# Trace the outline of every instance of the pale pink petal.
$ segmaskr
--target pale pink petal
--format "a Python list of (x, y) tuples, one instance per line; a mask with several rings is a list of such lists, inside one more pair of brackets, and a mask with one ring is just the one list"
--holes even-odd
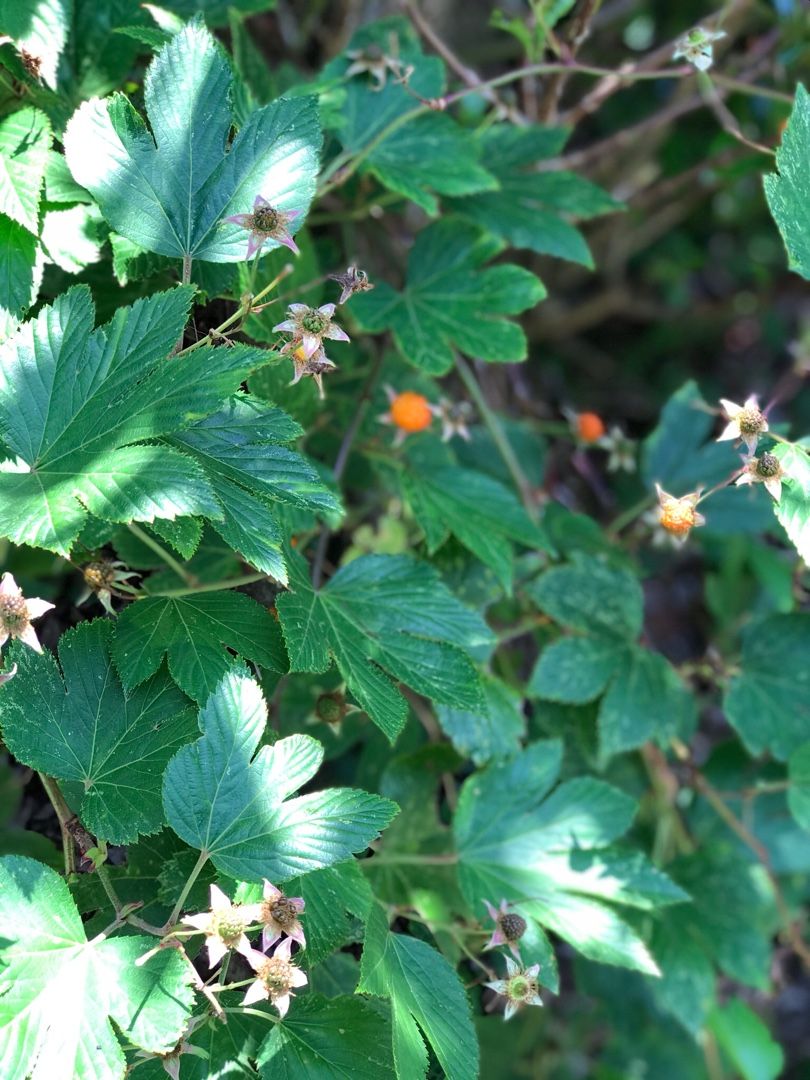
[(242, 956), (247, 957), (249, 953), (253, 951), (253, 948), (250, 942), (244, 933), (239, 938), (235, 946), (234, 947), (236, 952), (240, 953)]
[(21, 632), (16, 635), (19, 640), (39, 653), (43, 652), (42, 647), (32, 626), (28, 625)]
[(238, 905), (239, 914), (246, 925), (251, 925), (260, 922), (264, 905), (258, 902), (253, 904), (242, 904)]
[(268, 991), (261, 980), (257, 980), (249, 986), (243, 999), (242, 1004), (246, 1006), (268, 999)]
[(760, 433), (769, 432), (769, 426), (767, 420), (763, 417), (761, 421)]
[(522, 961), (520, 952), (516, 942), (511, 942), (508, 946), (512, 954), (519, 963), (523, 962)]
[(758, 442), (758, 434), (750, 434), (742, 435), (743, 441), (749, 454), (753, 455), (756, 449)]
[(35, 619), (40, 617), (55, 607), (55, 605), (39, 598), (26, 599), (26, 606), (28, 613), (30, 619)]
[(540, 963), (535, 963), (525, 970), (524, 974), (530, 978), (535, 978), (539, 976), (540, 970)]
[(350, 338), (344, 330), (335, 324), (331, 324), (323, 335), (328, 339), (349, 342)]
[(289, 220), (293, 220), (299, 216), (303, 212), (299, 209), (294, 209), (290, 210), (284, 211), (285, 215)]
[(696, 527), (705, 525), (706, 519), (704, 515), (700, 513), (695, 513), (694, 523)]
[(318, 312), (326, 316), (330, 319), (333, 317), (337, 306), (333, 303), (328, 303), (323, 305), (318, 308)]
[(780, 502), (782, 490), (782, 485), (781, 478), (777, 477), (771, 477), (764, 480), (764, 485), (766, 489), (772, 496), (777, 503)]
[(485, 952), (486, 951), (506, 944), (506, 939), (502, 930), (498, 927), (493, 933), (490, 939), (484, 947)]
[(744, 409), (758, 409), (758, 399), (757, 395), (749, 395), (744, 404)]
[(0, 579), (0, 596), (5, 595), (17, 595), (20, 591), (12, 574), (8, 572), (5, 572)]
[(296, 255), (300, 255), (300, 250), (291, 235), (285, 231), (279, 231), (275, 238), (279, 244), (285, 246)]
[(506, 1006), (504, 1012), (504, 1017), (505, 1021), (510, 1020), (513, 1015), (518, 1011), (518, 1004), (511, 1000), (507, 1000)]
[(750, 472), (746, 470), (735, 482), (735, 485), (743, 485), (750, 484), (754, 482), (754, 478)]
[(294, 987), (300, 987), (308, 984), (308, 980), (307, 975), (300, 968), (294, 968), (290, 978), (291, 985)]
[(497, 980), (495, 981), (483, 983), (484, 985), (501, 995), (505, 995), (508, 987), (508, 980)]
[(255, 253), (259, 251), (263, 243), (263, 238), (258, 237), (255, 233), (251, 233), (248, 242), (247, 259), (250, 259)]
[(250, 953), (244, 954), (245, 958), (253, 969), (257, 971), (268, 959), (263, 952), (253, 949)]
[(249, 220), (252, 215), (246, 214), (238, 214), (226, 217), (224, 221), (228, 223), (232, 223), (244, 228), (249, 227)]
[(518, 974), (520, 970), (517, 964), (510, 958), (506, 956), (505, 960), (507, 971), (509, 978), (513, 977)]
[(292, 313), (295, 316), (305, 313), (309, 310), (309, 306), (305, 304), (296, 302), (288, 305), (288, 313)]
[(274, 332), (289, 332), (293, 333), (296, 331), (297, 327), (295, 322), (291, 320), (285, 320), (278, 324), (277, 324), (272, 328)]
[(285, 960), (290, 961), (292, 943), (290, 939), (285, 938), (274, 952), (274, 956), (277, 956)]
[(301, 342), (305, 356), (309, 359), (316, 353), (321, 346), (320, 338), (303, 330)]
[(504, 897), (500, 902), (498, 910), (500, 915), (507, 914), (509, 905), (507, 901)]
[(298, 943), (302, 949), (306, 947), (306, 941), (304, 931), (299, 922), (297, 923), (287, 932), (290, 939)]
[(282, 935), (281, 931), (274, 931), (271, 927), (265, 926), (262, 933), (262, 949), (266, 951), (272, 947), (277, 942), (281, 939)]
[(397, 399), (398, 393), (389, 385), (385, 383), (384, 389), (390, 403), (392, 403)]
[(269, 208), (271, 204), (261, 195), (256, 195), (253, 206), (254, 206), (254, 211), (261, 208)]
[(272, 1003), (277, 1010), (282, 1018), (285, 1016), (289, 1008), (290, 1000), (290, 993), (285, 993), (285, 994), (275, 997)]
[(231, 901), (218, 886), (212, 884), (210, 887), (210, 906), (212, 911), (221, 911), (230, 912), (232, 908)]
[(731, 418), (735, 418), (743, 411), (744, 407), (737, 404), (726, 399), (720, 399), (720, 404), (727, 415)]
[(304, 912), (306, 905), (304, 898), (300, 897), (292, 897), (288, 898), (288, 901), (293, 907), (295, 911), (299, 914)]
[(717, 437), (717, 441), (726, 441), (739, 439), (741, 435), (740, 425), (738, 419), (732, 419), (726, 426), (721, 434)]
[(206, 941), (208, 953), (209, 965), (213, 969), (224, 957), (228, 951), (228, 949), (224, 942), (217, 936), (209, 936)]

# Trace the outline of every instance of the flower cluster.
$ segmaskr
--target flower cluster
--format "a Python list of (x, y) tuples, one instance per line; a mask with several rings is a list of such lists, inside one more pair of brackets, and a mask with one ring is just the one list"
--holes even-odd
[(528, 1005), (543, 1006), (539, 991), (538, 977), (540, 970), (539, 963), (523, 968), (517, 943), (526, 932), (527, 922), (522, 916), (510, 910), (506, 900), (502, 899), (497, 909), (487, 900), (483, 901), (489, 915), (496, 925), (485, 950), (507, 945), (515, 959), (505, 957), (507, 975), (505, 979), (491, 981), (483, 984), (507, 999), (503, 1017), (508, 1021), (522, 1007)]
[[(293, 989), (307, 984), (307, 977), (291, 960), (291, 948), (294, 941), (303, 949), (307, 942), (299, 917), (304, 913), (305, 901), (300, 897), (286, 897), (281, 890), (264, 880), (262, 902), (250, 904), (235, 904), (215, 885), (210, 886), (210, 911), (184, 917), (181, 923), (205, 934), (210, 967), (219, 963), (230, 950), (240, 953), (252, 967), (257, 977), (248, 988), (243, 1003), (247, 1005), (263, 999), (274, 1005), (282, 1016), (286, 1014)], [(262, 926), (261, 951), (251, 945), (246, 933), (258, 923)], [(269, 957), (265, 952), (274, 946), (275, 950)]]

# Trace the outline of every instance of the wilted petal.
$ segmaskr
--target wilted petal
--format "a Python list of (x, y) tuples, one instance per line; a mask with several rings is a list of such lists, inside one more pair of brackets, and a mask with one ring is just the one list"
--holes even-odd
[(282, 935), (281, 931), (274, 930), (269, 926), (265, 926), (262, 932), (262, 949), (266, 951), (272, 947), (275, 943), (281, 939)]
[(317, 310), (323, 315), (330, 319), (335, 315), (336, 305), (333, 303), (328, 303), (320, 306)]
[(300, 255), (300, 250), (289, 232), (285, 230), (280, 230), (275, 238), (279, 243), (285, 246), (296, 255)]
[(340, 327), (332, 323), (325, 332), (323, 336), (329, 339), (348, 342), (350, 341), (348, 334)]
[(296, 922), (287, 932), (290, 939), (298, 943), (302, 949), (306, 948), (306, 940), (303, 928), (299, 922)]
[(309, 306), (305, 304), (296, 302), (288, 305), (288, 313), (291, 313), (295, 316), (301, 315), (309, 311)]
[(254, 205), (254, 211), (261, 208), (267, 208), (271, 206), (271, 205), (262, 195), (258, 194), (255, 197), (253, 207)]
[(296, 323), (292, 320), (287, 319), (283, 321), (272, 328), (274, 332), (289, 332), (294, 333), (297, 328)]
[(484, 947), (484, 952), (493, 948), (502, 946), (506, 944), (506, 938), (502, 930), (498, 927), (493, 933), (490, 939)]
[(307, 359), (311, 358), (321, 346), (321, 341), (319, 336), (303, 331), (302, 335), (301, 344), (305, 355)]
[(248, 240), (247, 259), (249, 259), (258, 251), (259, 251), (263, 243), (263, 238), (259, 237), (254, 233), (251, 233)]
[(179, 1056), (168, 1058), (163, 1057), (162, 1064), (165, 1071), (173, 1080), (180, 1080), (180, 1057)]

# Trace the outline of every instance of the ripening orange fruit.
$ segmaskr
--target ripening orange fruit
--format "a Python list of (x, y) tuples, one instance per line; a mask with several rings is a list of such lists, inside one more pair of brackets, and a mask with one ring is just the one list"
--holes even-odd
[(432, 423), (432, 413), (427, 399), (420, 394), (409, 390), (395, 396), (390, 405), (390, 416), (392, 423), (405, 432), (413, 433), (425, 430)]
[(599, 440), (605, 433), (605, 427), (604, 423), (597, 413), (590, 412), (584, 412), (577, 415), (576, 420), (577, 433), (580, 439), (586, 443), (593, 443)]
[(684, 540), (693, 527), (700, 526), (705, 523), (705, 518), (696, 509), (700, 496), (699, 491), (680, 498), (669, 495), (656, 485), (659, 503), (659, 524), (669, 533), (677, 539)]

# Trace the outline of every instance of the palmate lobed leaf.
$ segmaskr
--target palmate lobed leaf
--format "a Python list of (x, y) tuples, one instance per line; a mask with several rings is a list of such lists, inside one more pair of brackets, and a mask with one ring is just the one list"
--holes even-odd
[[(314, 98), (281, 99), (253, 113), (228, 147), (233, 118), (229, 95), (232, 78), (229, 61), (219, 45), (200, 21), (194, 21), (173, 37), (152, 60), (145, 79), (144, 98), (151, 131), (124, 95), (86, 102), (76, 111), (65, 132), (65, 153), (74, 178), (93, 194), (105, 218), (115, 231), (145, 249), (162, 255), (218, 262), (236, 262), (246, 259), (247, 234), (241, 226), (222, 220), (235, 214), (251, 212), (255, 196), (262, 195), (276, 210), (299, 212), (292, 229), (299, 227), (314, 195), (321, 135)], [(265, 250), (278, 246), (276, 240), (267, 240)]]
[(492, 634), (478, 615), (463, 606), (440, 580), (434, 569), (407, 556), (360, 556), (339, 571), (321, 590), (312, 589), (305, 565), (297, 558), (291, 561), (291, 590), (276, 601), (292, 671), (326, 672), (333, 658), (352, 695), (392, 742), (403, 727), (407, 713), (406, 702), (390, 679), (398, 680), (438, 702), (475, 711), (484, 706), (478, 675), (468, 655), (471, 650), (492, 643)]
[(805, 278), (810, 280), (810, 183), (807, 170), (807, 161), (810, 154), (810, 94), (800, 83), (796, 88), (795, 102), (776, 155), (778, 173), (765, 175), (764, 187), (769, 207), (785, 244), (790, 268)]
[(189, 701), (162, 672), (135, 689), (124, 690), (118, 680), (110, 655), (112, 623), (99, 619), (68, 631), (60, 638), (59, 655), (61, 669), (49, 653), (38, 654), (18, 643), (10, 652), (19, 669), (17, 677), (0, 690), (0, 723), (6, 744), (18, 760), (66, 783), (66, 794), (75, 801), (81, 822), (97, 837), (116, 844), (133, 843), (139, 835), (157, 832), (164, 823), (160, 792), (163, 769), (177, 748), (194, 738), (195, 724)]
[(153, 947), (155, 939), (142, 936), (87, 939), (79, 914), (64, 881), (53, 871), (30, 859), (8, 855), (0, 860), (0, 922), (3, 928), (0, 950), (3, 990), (0, 996), (0, 1056), (4, 1075), (39, 1080), (122, 1080), (126, 1071), (124, 1053), (111, 1021), (129, 1043), (155, 1053), (166, 1053), (176, 1046), (190, 1013), (194, 996), (189, 984), (189, 969), (174, 949), (160, 950), (142, 967), (135, 961)]
[(0, 120), (0, 211), (35, 235), (39, 235), (39, 219), (40, 197), (52, 137), (50, 124), (45, 114), (35, 109), (26, 107)]
[(500, 244), (475, 226), (452, 218), (442, 219), (420, 231), (409, 256), (406, 286), (399, 292), (379, 281), (373, 291), (353, 298), (353, 312), (364, 330), (377, 333), (390, 328), (403, 359), (433, 374), (443, 374), (453, 366), (454, 348), (474, 357), (496, 362), (515, 362), (525, 359), (528, 349), (522, 328), (502, 316), (520, 313), (538, 303), (546, 294), (541, 282), (531, 272), (509, 263), (486, 268), (484, 264), (500, 251)]
[(294, 735), (258, 749), (267, 721), (266, 704), (257, 684), (235, 670), (226, 675), (199, 715), (202, 738), (179, 751), (167, 766), (163, 781), (163, 802), (168, 823), (183, 840), (209, 857), (218, 870), (240, 880), (255, 882), (267, 878), (278, 884), (303, 873), (335, 864), (366, 848), (398, 811), (395, 803), (356, 789), (331, 788), (292, 798), (288, 797), (313, 778), (323, 758), (323, 746), (307, 735)]
[(238, 345), (230, 349), (205, 347), (187, 355), (168, 358), (187, 317), (194, 290), (182, 286), (119, 309), (108, 325), (93, 330), (94, 309), (88, 288), (81, 286), (69, 290), (25, 325), (0, 349), (0, 435), (13, 459), (0, 463), (0, 535), (67, 555), (89, 512), (107, 521), (131, 522), (198, 514), (218, 519), (224, 514), (210, 481), (196, 461), (176, 448), (155, 445), (152, 440), (177, 431), (214, 412), (267, 357), (266, 351)]

